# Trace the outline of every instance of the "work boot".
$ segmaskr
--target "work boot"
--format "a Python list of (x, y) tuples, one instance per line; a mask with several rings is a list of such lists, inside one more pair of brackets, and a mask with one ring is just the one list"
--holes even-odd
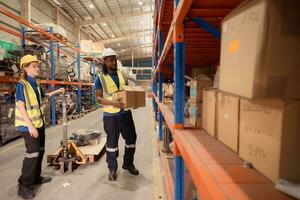
[(17, 194), (24, 199), (32, 199), (36, 196), (35, 195), (32, 190), (33, 189), (28, 188), (30, 187), (25, 187), (24, 185), (20, 184), (19, 183), (18, 192)]
[(37, 184), (42, 184), (50, 182), (52, 180), (51, 177), (46, 177), (40, 176), (40, 178), (34, 183)]
[(129, 173), (133, 175), (139, 175), (139, 170), (136, 169), (135, 166), (124, 166), (123, 164), (122, 168), (126, 170), (128, 170)]
[(109, 173), (108, 179), (111, 181), (115, 181), (117, 177), (116, 172), (116, 170), (110, 170)]

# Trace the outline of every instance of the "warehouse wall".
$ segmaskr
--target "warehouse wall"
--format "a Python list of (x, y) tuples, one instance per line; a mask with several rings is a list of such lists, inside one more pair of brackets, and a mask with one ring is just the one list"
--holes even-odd
[[(54, 9), (47, 1), (43, 0), (31, 0), (31, 19), (32, 23), (54, 23)], [(59, 13), (59, 25), (63, 27), (66, 31), (67, 35), (67, 39), (72, 42), (74, 42), (74, 36), (73, 32), (75, 24), (66, 17), (61, 13)], [(0, 6), (1, 6), (19, 16), (20, 16), (20, 0), (0, 0)], [(19, 31), (19, 23), (12, 19), (1, 14), (0, 15), (0, 25), (4, 26), (11, 29), (15, 31)], [(0, 31), (0, 40), (3, 40), (20, 44), (20, 38), (17, 37), (2, 31)], [(87, 39), (88, 35), (81, 31), (81, 39)]]
[[(135, 60), (134, 63), (134, 67), (152, 67), (152, 60), (150, 57), (149, 59)], [(132, 61), (130, 60), (126, 60), (128, 61), (123, 61), (122, 65), (123, 63), (123, 67), (124, 66), (132, 67)]]
[[(6, 9), (19, 16), (20, 12), (20, 5), (18, 0), (1, 0), (0, 2), (0, 6), (2, 6)], [(19, 23), (18, 23), (14, 20), (1, 14), (0, 15), (0, 25), (11, 29), (15, 31), (18, 31), (19, 29)], [(0, 31), (0, 40), (4, 40), (6, 41), (19, 43), (20, 42), (20, 38), (13, 36), (12, 35), (2, 31)]]

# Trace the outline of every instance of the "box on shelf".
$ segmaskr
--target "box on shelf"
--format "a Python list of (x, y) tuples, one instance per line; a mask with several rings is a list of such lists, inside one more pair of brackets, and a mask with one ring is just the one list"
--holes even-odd
[(195, 104), (200, 103), (202, 102), (203, 96), (202, 91), (203, 93), (203, 89), (207, 88), (212, 86), (213, 84), (212, 80), (204, 75), (200, 77), (198, 78), (200, 79), (190, 81), (190, 102)]
[(216, 125), (217, 119), (216, 120), (217, 114), (217, 90), (213, 89), (207, 89), (203, 90), (203, 104), (202, 111), (203, 109), (202, 116), (202, 127), (206, 132), (215, 137), (217, 137)]
[(186, 122), (185, 125), (189, 127), (201, 127), (202, 123), (202, 105), (201, 103), (197, 104), (192, 104), (192, 102), (189, 106), (188, 110), (189, 114), (188, 118), (186, 118)]
[(139, 86), (124, 86), (123, 90), (113, 93), (112, 98), (113, 96), (113, 100), (117, 101), (119, 98), (121, 102), (124, 103), (126, 108), (128, 108), (133, 107), (131, 108), (145, 107), (146, 103), (145, 100), (145, 92), (143, 88)]
[(247, 161), (251, 162), (254, 167), (268, 178), (275, 182), (279, 179), (284, 179), (298, 183), (300, 182), (300, 156), (299, 158), (300, 147), (299, 143), (300, 139), (300, 101), (285, 101), (277, 99), (264, 99), (262, 100), (241, 100), (240, 124), (239, 155)]
[(300, 18), (300, 5), (298, 0), (283, 1), (281, 0), (248, 0), (235, 9), (223, 20), (222, 25), (221, 57), (220, 64), (220, 90), (251, 99), (266, 98), (300, 99), (300, 81), (299, 77), (300, 73), (300, 58), (299, 54), (300, 50), (300, 28), (299, 24)]
[(226, 93), (220, 92), (218, 94), (218, 101), (217, 108), (218, 106), (217, 123), (217, 136), (218, 140), (222, 142), (230, 148), (236, 152), (238, 152), (238, 146), (239, 128), (238, 130), (239, 124), (239, 115), (240, 99), (237, 97)]
[(174, 84), (172, 83), (163, 83), (163, 93), (164, 97), (163, 99), (163, 103), (171, 103), (173, 102), (174, 94)]

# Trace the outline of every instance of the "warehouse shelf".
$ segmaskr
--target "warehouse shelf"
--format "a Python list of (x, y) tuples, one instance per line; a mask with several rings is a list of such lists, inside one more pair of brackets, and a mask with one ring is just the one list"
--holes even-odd
[[(164, 41), (162, 52), (160, 52), (154, 48), (154, 55), (159, 54), (161, 55), (157, 62), (157, 66), (154, 72), (153, 78), (157, 78), (158, 71), (166, 72), (166, 65), (173, 65), (172, 61), (173, 53), (169, 50), (173, 50), (174, 38), (174, 32), (181, 36), (180, 40), (184, 40), (185, 49), (186, 49), (185, 61), (187, 65), (198, 63), (200, 65), (214, 62), (218, 62), (219, 58), (220, 48), (219, 32), (221, 20), (241, 1), (239, 0), (224, 1), (190, 0), (181, 0), (178, 5), (173, 18), (171, 18), (172, 22)], [(156, 41), (155, 45), (159, 45), (160, 41)], [(162, 6), (164, 1), (162, 0)]]
[[(42, 45), (49, 49), (50, 59), (50, 74), (51, 80), (39, 80), (38, 82), (41, 84), (45, 84), (50, 85), (51, 91), (54, 91), (56, 85), (75, 86), (77, 87), (77, 104), (78, 112), (81, 113), (81, 87), (89, 87), (93, 90), (94, 88), (92, 83), (83, 83), (80, 79), (80, 53), (81, 53), (79, 44), (75, 46), (57, 35), (53, 33), (52, 27), (49, 28), (49, 30), (45, 30), (35, 25), (7, 10), (0, 6), (0, 13), (15, 20), (24, 26), (21, 27), (20, 33), (18, 33), (2, 26), (0, 26), (0, 30), (4, 31), (11, 34), (21, 38), (21, 46), (25, 48), (26, 40)], [(65, 52), (75, 57), (75, 61), (72, 65), (77, 64), (77, 76), (78, 82), (64, 81), (55, 80), (55, 57), (54, 52), (58, 53), (57, 54), (57, 58), (60, 59), (60, 53)], [(54, 97), (51, 97), (51, 117), (52, 125), (56, 125), (55, 102)], [(18, 82), (19, 78), (4, 77), (0, 77), (0, 82), (9, 83), (14, 83)], [(32, 34), (36, 34), (40, 37), (37, 39), (32, 37), (27, 33)], [(94, 72), (95, 72), (95, 61), (90, 62)], [(68, 48), (75, 52), (73, 55), (65, 48)], [(26, 30), (25, 26), (31, 29), (30, 30)], [(95, 100), (95, 92), (93, 92), (94, 98)], [(94, 81), (95, 76), (94, 74), (93, 79)]]
[(173, 187), (172, 187), (174, 183), (174, 176), (172, 172), (174, 171), (173, 160), (173, 155), (169, 153), (167, 153), (163, 152), (160, 148), (160, 157), (162, 165), (162, 167), (165, 183), (166, 192), (168, 197), (170, 197), (170, 199), (172, 199), (174, 198), (174, 194)]
[[(185, 117), (184, 113), (185, 91), (185, 74), (191, 70), (192, 66), (201, 66), (219, 63), (220, 53), (220, 32), (221, 22), (224, 17), (242, 1), (240, 0), (217, 0), (213, 1), (209, 0), (176, 0), (172, 1), (160, 0), (156, 0), (156, 6), (157, 10), (153, 33), (153, 73), (152, 82), (154, 117), (158, 122), (159, 136), (159, 140), (162, 140), (163, 125), (163, 121), (165, 121), (173, 136), (174, 142), (173, 152), (174, 158), (174, 181), (171, 183), (167, 181), (165, 183), (167, 189), (171, 187), (173, 191), (172, 194), (168, 195), (168, 199), (184, 200), (184, 168), (186, 166), (192, 178), (201, 199), (226, 199), (253, 200), (270, 198), (271, 199), (291, 199), (274, 188), (274, 184), (254, 169), (244, 168), (242, 159), (235, 153), (222, 143), (200, 129), (191, 129), (184, 126)], [(163, 104), (162, 101), (163, 96), (162, 83), (166, 79), (174, 79), (174, 104)], [(166, 4), (174, 1), (173, 7), (174, 9), (172, 16), (168, 16), (170, 23), (163, 26), (164, 19), (158, 20), (166, 14)], [(163, 5), (161, 8), (157, 5)]]
[[(291, 199), (274, 188), (274, 184), (254, 169), (245, 167), (243, 165), (243, 161), (236, 153), (219, 141), (202, 130), (200, 129), (176, 129), (174, 122), (174, 113), (169, 105), (161, 104), (156, 96), (155, 98), (163, 115), (167, 125), (170, 129), (177, 147), (181, 154), (188, 170), (199, 193), (202, 199), (216, 199), (220, 200), (235, 199), (243, 200), (244, 199), (263, 200), (267, 197), (273, 199)], [(173, 185), (167, 185), (170, 182), (165, 182), (167, 188)], [(173, 199), (172, 195), (167, 199)]]

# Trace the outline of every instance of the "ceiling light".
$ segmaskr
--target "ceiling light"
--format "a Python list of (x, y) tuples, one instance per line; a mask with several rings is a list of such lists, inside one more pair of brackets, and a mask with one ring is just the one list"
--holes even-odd
[(116, 35), (111, 35), (112, 38), (116, 37), (114, 36)]
[(89, 20), (93, 18), (90, 16), (85, 16), (84, 18), (85, 20)]
[(90, 3), (89, 8), (95, 8), (95, 7), (92, 3), (91, 5)]
[(122, 52), (125, 52), (125, 49), (122, 49)]
[(103, 23), (103, 26), (107, 26), (107, 24), (105, 23)]
[(118, 43), (118, 46), (121, 46), (121, 43)]
[(141, 6), (143, 5), (143, 2), (141, 1), (140, 0), (138, 4)]
[(54, 3), (61, 7), (61, 3), (56, 0), (53, 0)]

